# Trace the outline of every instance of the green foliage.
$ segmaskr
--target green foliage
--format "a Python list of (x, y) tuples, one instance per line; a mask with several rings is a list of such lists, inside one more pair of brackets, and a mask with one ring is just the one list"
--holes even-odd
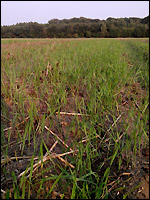
[(86, 38), (95, 37), (148, 37), (149, 35), (149, 16), (146, 17), (142, 19), (140, 18), (109, 18), (106, 20), (94, 19), (90, 19), (82, 17), (78, 18), (64, 19), (63, 20), (53, 19), (48, 21), (48, 24), (40, 24), (36, 22), (22, 23), (17, 23), (16, 25), (6, 26), (1, 26), (1, 37), (4, 38), (60, 38), (65, 38), (88, 37)]

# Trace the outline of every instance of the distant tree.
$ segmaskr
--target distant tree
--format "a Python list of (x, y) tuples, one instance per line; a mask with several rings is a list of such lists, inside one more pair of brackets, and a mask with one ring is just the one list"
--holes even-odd
[(59, 24), (60, 21), (57, 19), (51, 19), (53, 20), (49, 20), (48, 23), (49, 24)]
[(78, 38), (78, 33), (74, 33), (76, 34), (73, 34), (73, 38)]
[(142, 19), (141, 20), (142, 25), (143, 24), (147, 24), (149, 27), (149, 16), (146, 17)]
[(86, 31), (85, 33), (85, 37), (90, 38), (91, 36), (91, 32), (90, 31)]
[(101, 37), (105, 37), (107, 33), (107, 27), (105, 23), (102, 23), (100, 27), (100, 35)]
[(134, 17), (128, 18), (112, 18), (110, 17), (105, 20), (85, 18), (85, 17), (66, 19), (61, 20), (57, 19), (53, 19), (49, 20), (47, 24), (40, 24), (36, 22), (22, 23), (17, 23), (16, 25), (6, 26), (1, 26), (1, 37), (4, 38), (16, 37), (17, 38), (43, 38), (47, 37), (51, 38), (64, 37), (62, 38), (71, 37), (149, 37), (149, 16), (148, 16), (144, 18), (143, 19)]

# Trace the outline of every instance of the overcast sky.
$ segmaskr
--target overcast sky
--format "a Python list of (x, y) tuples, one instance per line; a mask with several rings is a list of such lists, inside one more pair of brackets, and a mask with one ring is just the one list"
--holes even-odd
[(69, 19), (75, 17), (83, 17), (95, 19), (106, 19), (109, 17), (117, 18), (124, 17), (136, 17), (143, 18), (149, 15), (149, 1), (1, 1), (1, 25), (11, 25), (22, 22), (29, 22), (48, 23), (48, 20), (55, 18), (60, 19)]

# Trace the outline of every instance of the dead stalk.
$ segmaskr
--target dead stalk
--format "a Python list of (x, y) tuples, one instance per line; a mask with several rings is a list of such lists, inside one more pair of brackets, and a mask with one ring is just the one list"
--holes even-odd
[[(47, 130), (59, 140), (65, 147), (69, 148), (69, 146), (64, 142), (52, 131), (45, 126), (44, 126), (46, 130)], [(70, 150), (72, 150), (71, 147)]]
[(1, 191), (3, 194), (7, 194), (6, 193), (2, 188)]
[[(89, 140), (89, 138), (88, 138), (86, 139), (85, 139), (79, 142), (79, 143), (83, 143)], [(100, 137), (101, 136), (97, 135), (93, 138), (91, 139), (98, 138), (99, 137), (100, 139)]]
[[(61, 160), (63, 162), (65, 162), (65, 164), (71, 166), (69, 167), (74, 168), (74, 166), (67, 161), (63, 160), (65, 159), (59, 158), (65, 155), (68, 155), (76, 152), (77, 151), (79, 150), (74, 150), (76, 151), (72, 151), (61, 154), (54, 154), (56, 153), (51, 154), (51, 157), (46, 155), (48, 154), (46, 153), (43, 158), (43, 163), (46, 162), (44, 161), (51, 160), (52, 162), (51, 158), (57, 158)], [(33, 169), (33, 173), (38, 167), (40, 163), (41, 165), (42, 161), (42, 160), (39, 161), (33, 165), (34, 171)], [(24, 176), (25, 171), (23, 171), (18, 177), (18, 178), (22, 176), (23, 174)], [(26, 172), (27, 173), (30, 169), (31, 168), (30, 166)], [(29, 175), (25, 178), (27, 178), (31, 175)], [(55, 141), (54, 145), (56, 143)]]
[[(121, 113), (116, 120), (111, 126), (106, 132), (105, 134), (101, 141), (102, 143), (102, 141), (106, 135), (108, 131), (109, 132), (111, 128), (112, 127), (113, 127), (118, 120), (120, 119), (121, 115)], [(89, 140), (89, 138), (86, 139), (85, 137), (85, 139), (79, 142), (79, 143), (83, 143)], [(125, 133), (125, 131), (119, 138), (119, 140), (118, 138), (116, 142), (118, 142)], [(97, 137), (101, 138), (99, 137), (101, 136), (97, 135), (93, 138), (99, 138)], [(106, 139), (105, 142), (109, 140), (110, 139)]]
[(142, 113), (142, 112), (139, 106), (136, 101), (134, 102), (136, 107), (138, 108), (141, 113)]
[(62, 158), (59, 156), (56, 157), (61, 160), (61, 161), (65, 163), (65, 165), (69, 165), (70, 167), (74, 169), (75, 167), (67, 161), (66, 161)]
[[(20, 122), (22, 123), (17, 124), (17, 126), (15, 127), (17, 127), (25, 122), (25, 120), (26, 120), (30, 118), (28, 117), (30, 116), (26, 117), (24, 121)], [(8, 130), (12, 129), (12, 127), (7, 128), (3, 129), (4, 132)]]
[(107, 134), (111, 129), (111, 127), (113, 127), (118, 121), (121, 117), (123, 113), (119, 115), (115, 121), (106, 132), (101, 140), (100, 144), (101, 144)]
[[(70, 115), (77, 116), (75, 115), (80, 116), (89, 116), (91, 115), (77, 113), (73, 113), (63, 112), (59, 112), (59, 114), (64, 115)], [(58, 112), (55, 113), (58, 114)]]
[(50, 150), (50, 152), (54, 149), (58, 142), (57, 140), (53, 145)]
[(116, 141), (117, 143), (123, 136), (124, 135), (127, 133), (125, 131)]

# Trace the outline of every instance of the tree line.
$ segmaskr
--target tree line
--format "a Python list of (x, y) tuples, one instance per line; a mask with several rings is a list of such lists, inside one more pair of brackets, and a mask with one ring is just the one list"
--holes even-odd
[(17, 23), (16, 25), (5, 26), (1, 26), (1, 38), (85, 38), (83, 37), (88, 38), (94, 37), (95, 38), (104, 37), (108, 38), (127, 37), (137, 37), (135, 38), (144, 37), (149, 37), (149, 16), (143, 18), (132, 17), (128, 18), (112, 18), (110, 17), (105, 20), (85, 18), (84, 17), (67, 19), (60, 20), (58, 19), (53, 19), (48, 21), (48, 23), (44, 24), (40, 24), (36, 22), (21, 23)]

